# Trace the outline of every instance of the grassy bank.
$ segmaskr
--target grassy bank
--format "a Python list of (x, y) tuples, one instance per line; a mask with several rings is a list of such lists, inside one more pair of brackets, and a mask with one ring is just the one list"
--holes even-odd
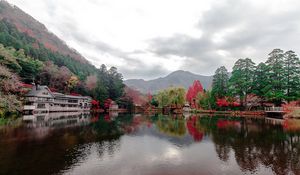
[(0, 127), (3, 126), (10, 125), (14, 125), (20, 122), (21, 120), (21, 115), (18, 113), (7, 113), (9, 112), (4, 113), (4, 111), (2, 114), (0, 110), (0, 112)]

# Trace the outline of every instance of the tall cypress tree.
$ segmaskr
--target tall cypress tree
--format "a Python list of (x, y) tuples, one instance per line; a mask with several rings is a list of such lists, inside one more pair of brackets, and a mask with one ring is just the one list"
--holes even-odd
[(254, 72), (253, 87), (252, 92), (258, 96), (263, 97), (264, 97), (266, 93), (270, 87), (268, 84), (268, 75), (267, 77), (268, 68), (266, 64), (265, 63), (261, 63), (257, 65), (255, 70)]
[(235, 96), (239, 96), (241, 105), (244, 106), (246, 103), (247, 99), (247, 95), (251, 93), (252, 92), (253, 80), (254, 78), (255, 64), (251, 59), (247, 58), (243, 59), (239, 59), (234, 65), (232, 75), (229, 81), (230, 89), (231, 93)]
[(274, 49), (269, 55), (268, 60), (267, 58), (266, 65), (268, 66), (268, 70), (267, 74), (268, 78), (268, 82), (270, 86), (270, 89), (266, 92), (266, 96), (269, 100), (273, 101), (276, 105), (280, 105), (282, 102), (284, 98), (284, 84), (285, 80), (284, 71), (284, 54), (283, 50), (279, 49)]
[(224, 66), (220, 66), (215, 72), (214, 77), (213, 75), (212, 92), (213, 96), (217, 98), (221, 98), (227, 95), (228, 91), (228, 85), (229, 75), (227, 70)]
[(284, 86), (285, 92), (284, 90), (285, 98), (288, 102), (294, 100), (298, 99), (300, 94), (300, 63), (299, 59), (295, 53), (295, 52), (290, 50), (290, 51), (285, 52), (284, 57)]

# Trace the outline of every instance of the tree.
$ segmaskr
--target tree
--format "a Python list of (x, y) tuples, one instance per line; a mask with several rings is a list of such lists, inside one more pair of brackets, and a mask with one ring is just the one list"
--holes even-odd
[(266, 97), (277, 105), (281, 105), (282, 101), (284, 98), (284, 84), (285, 80), (284, 73), (284, 55), (282, 50), (280, 49), (274, 49), (269, 55), (268, 60), (267, 58), (266, 65), (268, 66), (268, 70), (267, 74), (268, 78), (268, 84), (270, 85), (270, 89), (266, 92)]
[(193, 106), (191, 107), (195, 107), (197, 106), (196, 99), (199, 93), (203, 93), (204, 91), (202, 85), (199, 80), (195, 80), (193, 83), (193, 85), (189, 87), (188, 91), (186, 95), (186, 100)]
[(88, 90), (92, 90), (96, 88), (97, 84), (97, 76), (95, 75), (90, 75), (86, 78), (85, 85)]
[(214, 77), (213, 75), (212, 90), (212, 95), (217, 98), (221, 98), (225, 96), (228, 92), (228, 81), (229, 77), (227, 69), (223, 66), (220, 66), (215, 72)]
[(253, 86), (252, 93), (253, 93), (260, 97), (261, 97), (262, 102), (261, 100), (260, 102), (262, 106), (263, 101), (267, 100), (266, 99), (266, 92), (268, 92), (271, 87), (268, 83), (269, 82), (267, 72), (268, 74), (268, 68), (266, 64), (265, 63), (261, 63), (259, 64), (258, 64), (254, 72), (254, 76), (253, 83), (252, 88)]
[(172, 87), (161, 91), (155, 96), (155, 100), (157, 101), (159, 106), (161, 107), (173, 105), (184, 105), (185, 99), (185, 89), (183, 88), (176, 88)]
[(108, 71), (108, 89), (109, 97), (114, 100), (115, 100), (123, 96), (124, 92), (124, 87), (122, 74), (121, 74), (117, 72), (117, 68), (113, 67), (111, 67)]
[(211, 91), (205, 91), (207, 92), (199, 93), (198, 92), (197, 98), (197, 102), (199, 106), (200, 107), (207, 110), (211, 110), (211, 109), (215, 108), (215, 103), (216, 105), (215, 99), (212, 95)]
[(295, 52), (290, 50), (290, 51), (285, 52), (284, 57), (284, 94), (285, 92), (284, 98), (289, 102), (293, 100), (297, 100), (300, 96), (300, 63), (299, 59), (295, 53)]
[(147, 103), (147, 99), (146, 95), (141, 94), (140, 92), (136, 90), (126, 86), (125, 89), (124, 98), (125, 96), (128, 100), (130, 98), (134, 104), (143, 105)]
[(0, 66), (0, 117), (5, 116), (5, 113), (11, 113), (15, 112), (20, 111), (21, 107), (21, 102), (18, 98), (17, 93), (18, 95), (19, 87), (20, 83), (19, 78), (16, 74), (14, 74), (7, 68), (1, 65)]
[(78, 77), (74, 75), (72, 75), (68, 81), (67, 83), (68, 83), (67, 87), (68, 85), (68, 89), (70, 92), (74, 90), (77, 85), (78, 85), (79, 81)]
[(230, 91), (232, 95), (237, 96), (240, 98), (241, 107), (247, 104), (247, 95), (251, 93), (253, 84), (254, 74), (255, 68), (255, 64), (251, 59), (247, 58), (243, 59), (240, 59), (234, 64), (232, 74), (229, 81)]

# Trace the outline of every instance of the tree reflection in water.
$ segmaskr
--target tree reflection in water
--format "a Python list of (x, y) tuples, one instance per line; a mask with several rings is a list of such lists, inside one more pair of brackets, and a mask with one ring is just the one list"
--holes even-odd
[[(122, 115), (118, 116), (114, 115), (72, 115), (68, 117), (57, 116), (52, 118), (48, 116), (41, 117), (32, 123), (25, 123), (14, 128), (8, 128), (0, 130), (0, 174), (54, 174), (68, 172), (72, 169), (78, 167), (81, 163), (86, 162), (92, 157), (97, 157), (98, 163), (105, 159), (121, 156), (124, 152), (122, 145), (126, 139), (142, 142), (144, 138), (138, 136), (148, 135), (154, 138), (160, 137), (156, 141), (157, 144), (170, 144), (176, 146), (169, 150), (176, 150), (176, 155), (184, 156), (190, 149), (197, 150), (199, 154), (198, 160), (206, 161), (201, 159), (201, 155), (208, 151), (201, 148), (202, 143), (208, 142), (215, 147), (209, 153), (212, 157), (222, 161), (227, 164), (231, 165), (233, 159), (243, 173), (260, 173), (262, 167), (270, 168), (274, 174), (300, 174), (300, 122), (296, 120), (277, 121), (266, 119), (211, 116), (199, 116), (193, 115), (186, 118), (179, 115), (173, 116), (153, 115), (155, 116), (133, 115)], [(181, 168), (186, 169), (190, 166), (198, 164), (195, 162), (189, 162), (193, 164), (181, 164)], [(172, 164), (168, 164), (163, 168), (172, 167)], [(146, 152), (149, 148), (141, 149), (139, 149)], [(221, 165), (217, 163), (211, 167)], [(144, 153), (151, 156), (151, 153)], [(180, 144), (188, 142), (190, 144)], [(148, 145), (151, 147), (158, 145)]]
[[(234, 151), (235, 158), (242, 171), (248, 171), (255, 172), (259, 167), (259, 165), (263, 165), (272, 169), (275, 174), (288, 174), (292, 171), (295, 175), (300, 173), (300, 163), (299, 165), (300, 157), (300, 150), (299, 133), (285, 133), (282, 126), (277, 124), (273, 125), (267, 124), (264, 120), (252, 119), (244, 119), (238, 118), (238, 122), (236, 118), (223, 119), (217, 118), (204, 117), (199, 121), (204, 127), (206, 133), (210, 134), (215, 145), (217, 154), (221, 160), (228, 161), (230, 150)], [(219, 124), (221, 120), (222, 124)]]
[(182, 117), (175, 117), (177, 116), (168, 117), (161, 115), (160, 114), (157, 118), (156, 122), (155, 120), (155, 125), (160, 132), (170, 136), (182, 137), (183, 136), (186, 134), (186, 130), (185, 121)]

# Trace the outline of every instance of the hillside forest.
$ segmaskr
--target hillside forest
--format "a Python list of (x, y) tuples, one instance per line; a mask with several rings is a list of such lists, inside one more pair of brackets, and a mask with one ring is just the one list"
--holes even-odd
[(61, 54), (45, 47), (46, 46), (26, 33), (19, 32), (15, 26), (5, 19), (0, 20), (0, 116), (9, 113), (17, 113), (21, 110), (22, 102), (22, 96), (29, 90), (31, 83), (46, 85), (53, 91), (76, 95), (83, 95), (90, 96), (102, 105), (106, 99), (110, 99), (122, 102), (129, 99), (123, 98), (124, 90), (123, 77), (114, 66), (108, 69), (104, 64), (99, 69), (89, 63), (84, 63), (78, 60), (74, 59), (70, 56)]

